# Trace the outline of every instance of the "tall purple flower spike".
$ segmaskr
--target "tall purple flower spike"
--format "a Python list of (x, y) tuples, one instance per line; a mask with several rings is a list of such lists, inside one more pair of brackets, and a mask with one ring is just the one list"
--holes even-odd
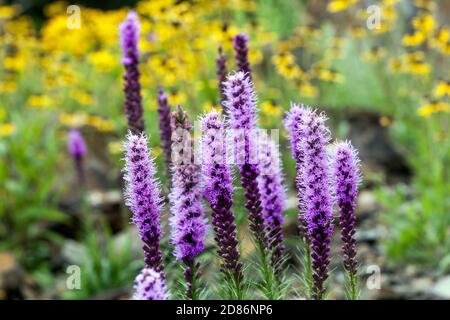
[(259, 139), (258, 153), (259, 155), (259, 167), (261, 172), (258, 178), (258, 183), (261, 194), (261, 201), (263, 212), (264, 220), (269, 248), (272, 250), (271, 263), (275, 270), (280, 271), (285, 252), (284, 237), (282, 231), (282, 227), (284, 220), (282, 213), (285, 208), (285, 201), (286, 197), (285, 190), (282, 179), (282, 165), (279, 152), (279, 146), (265, 132)]
[(168, 99), (167, 94), (164, 93), (162, 86), (159, 86), (157, 99), (158, 103), (159, 124), (160, 132), (160, 138), (162, 150), (163, 150), (165, 166), (166, 166), (166, 173), (170, 179), (171, 153), (171, 140), (172, 132), (170, 124), (170, 116), (171, 108), (168, 103)]
[(203, 190), (201, 184), (201, 170), (200, 166), (194, 163), (193, 150), (193, 144), (191, 133), (192, 126), (188, 119), (186, 112), (179, 106), (171, 115), (172, 141), (172, 161), (173, 165), (172, 182), (172, 189), (169, 197), (172, 205), (171, 209), (172, 215), (170, 219), (171, 231), (172, 229), (171, 238), (175, 248), (174, 254), (178, 260), (186, 264), (187, 267), (184, 274), (188, 287), (185, 295), (192, 299), (196, 299), (198, 294), (197, 290), (198, 270), (199, 265), (195, 262), (195, 258), (203, 251), (206, 231), (206, 226), (207, 220), (202, 205)]
[(82, 183), (84, 179), (84, 175), (83, 160), (87, 153), (87, 149), (85, 141), (79, 129), (74, 128), (70, 130), (68, 137), (68, 150), (70, 154), (74, 160), (75, 168), (77, 172), (78, 178), (80, 183)]
[(126, 204), (130, 209), (132, 213), (132, 222), (136, 225), (141, 239), (144, 244), (143, 248), (145, 256), (145, 261), (146, 265), (153, 268), (157, 271), (163, 270), (161, 254), (159, 249), (160, 239), (162, 235), (160, 224), (161, 206), (162, 200), (160, 194), (160, 187), (159, 182), (155, 179), (156, 170), (154, 159), (150, 158), (150, 151), (147, 145), (147, 139), (144, 133), (136, 135), (130, 131), (128, 135), (124, 146), (125, 152), (125, 174), (124, 178), (126, 183), (125, 198)]
[(227, 111), (224, 105), (225, 100), (226, 102), (225, 85), (226, 77), (227, 73), (226, 58), (224, 54), (221, 46), (219, 46), (218, 51), (218, 56), (216, 59), (217, 78), (218, 82), (220, 97), (220, 104), (222, 107), (222, 112), (225, 117), (227, 115)]
[(326, 147), (330, 139), (330, 135), (328, 129), (325, 125), (326, 117), (322, 114), (318, 114), (315, 112), (310, 112), (303, 117), (303, 120), (299, 128), (304, 137), (301, 141), (301, 147), (304, 153), (304, 168), (303, 177), (305, 190), (304, 194), (305, 218), (307, 223), (312, 262), (313, 278), (313, 290), (312, 294), (314, 299), (323, 299), (326, 291), (324, 284), (328, 277), (328, 269), (330, 262), (330, 244), (333, 231), (332, 202), (329, 170)]
[(294, 103), (291, 103), (290, 111), (286, 113), (286, 117), (284, 121), (284, 124), (288, 132), (290, 143), (292, 156), (294, 157), (296, 164), (296, 175), (295, 184), (299, 202), (298, 207), (299, 211), (298, 218), (298, 231), (300, 236), (306, 239), (307, 233), (307, 228), (306, 221), (304, 217), (305, 209), (303, 205), (304, 203), (304, 190), (303, 177), (302, 173), (304, 169), (304, 156), (300, 142), (302, 138), (302, 133), (300, 129), (304, 116), (311, 112), (311, 109), (302, 105), (300, 106)]
[(168, 300), (170, 296), (169, 296), (165, 282), (163, 274), (149, 267), (145, 267), (141, 272), (136, 278), (134, 284), (134, 289), (133, 300)]
[(128, 123), (128, 127), (134, 133), (138, 133), (144, 131), (145, 128), (143, 118), (142, 119), (143, 114), (139, 67), (138, 69), (139, 57), (138, 46), (140, 26), (137, 14), (133, 11), (130, 11), (127, 16), (124, 22), (120, 24), (119, 28), (120, 34), (120, 41), (122, 49), (122, 63), (125, 68), (125, 72), (123, 76), (124, 80), (124, 91), (125, 97), (124, 108)]
[(227, 100), (225, 104), (229, 114), (229, 120), (228, 128), (233, 129), (234, 137), (234, 157), (238, 163), (239, 169), (241, 176), (241, 183), (244, 189), (244, 195), (247, 200), (245, 206), (249, 213), (249, 227), (255, 239), (259, 245), (264, 245), (266, 241), (265, 234), (264, 220), (262, 212), (261, 201), (261, 197), (257, 182), (260, 172), (254, 155), (257, 148), (253, 135), (256, 131), (256, 97), (253, 90), (253, 85), (249, 78), (242, 72), (238, 72), (234, 74), (229, 75), (225, 84), (225, 92), (227, 96)]
[(358, 185), (361, 180), (358, 153), (353, 147), (350, 142), (341, 142), (336, 145), (336, 149), (333, 160), (334, 182), (336, 198), (340, 211), (340, 217), (341, 239), (343, 243), (342, 249), (344, 256), (344, 266), (351, 276), (356, 276), (357, 272), (356, 247), (355, 232), (356, 217), (354, 213), (356, 205), (356, 201), (358, 193)]
[(248, 47), (248, 43), (249, 37), (245, 34), (239, 34), (233, 37), (233, 47), (235, 51), (235, 57), (237, 65), (238, 71), (241, 71), (248, 76), (251, 81), (252, 79), (251, 70), (248, 55), (249, 48)]
[(229, 275), (234, 278), (238, 286), (237, 291), (242, 290), (241, 286), (241, 282), (243, 278), (243, 267), (240, 261), (240, 255), (237, 247), (238, 243), (236, 232), (235, 218), (231, 210), (233, 202), (232, 198), (234, 190), (231, 169), (227, 157), (226, 137), (223, 123), (220, 119), (219, 113), (213, 111), (202, 118), (202, 170), (204, 177), (204, 194), (212, 209), (212, 223), (214, 227), (215, 237), (218, 247), (218, 253), (222, 260), (221, 270), (225, 275)]

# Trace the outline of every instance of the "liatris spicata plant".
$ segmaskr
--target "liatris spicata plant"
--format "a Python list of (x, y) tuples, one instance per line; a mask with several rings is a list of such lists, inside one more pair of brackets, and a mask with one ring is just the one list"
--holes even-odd
[(238, 70), (242, 72), (247, 75), (251, 81), (252, 79), (251, 70), (248, 55), (249, 48), (248, 47), (248, 43), (249, 37), (245, 34), (239, 34), (233, 37), (233, 47), (235, 51), (235, 57)]
[(217, 77), (220, 96), (220, 105), (221, 105), (223, 109), (222, 110), (223, 115), (225, 116), (227, 115), (227, 111), (224, 105), (225, 100), (226, 102), (225, 85), (226, 77), (227, 73), (226, 58), (224, 54), (223, 55), (223, 50), (221, 46), (219, 46), (218, 51), (218, 56), (216, 59)]
[(305, 115), (311, 110), (303, 106), (300, 106), (294, 103), (291, 103), (290, 111), (286, 113), (286, 117), (284, 121), (284, 124), (288, 132), (289, 141), (290, 141), (291, 152), (296, 164), (296, 172), (295, 185), (299, 202), (298, 207), (299, 211), (298, 216), (298, 231), (300, 236), (307, 242), (306, 235), (307, 237), (307, 228), (304, 215), (305, 211), (304, 204), (304, 188), (302, 172), (303, 172), (304, 156), (300, 142), (302, 138), (302, 133), (300, 130), (300, 125), (301, 125)]
[(215, 234), (215, 240), (218, 247), (217, 251), (221, 259), (221, 271), (225, 277), (225, 282), (226, 294), (228, 299), (244, 299), (243, 276), (243, 267), (240, 261), (240, 255), (237, 247), (238, 243), (236, 231), (235, 218), (231, 210), (233, 202), (232, 198), (234, 190), (231, 169), (227, 157), (226, 137), (224, 129), (224, 125), (217, 112), (213, 111), (202, 118), (202, 142), (201, 146), (202, 154), (202, 170), (204, 177), (204, 194), (212, 209), (212, 222)]
[(142, 117), (143, 113), (140, 80), (140, 74), (138, 66), (139, 60), (139, 55), (138, 46), (140, 25), (137, 14), (133, 11), (130, 11), (127, 16), (124, 22), (120, 24), (119, 28), (120, 32), (120, 39), (122, 50), (122, 63), (125, 68), (125, 72), (123, 76), (124, 80), (124, 91), (125, 97), (124, 108), (128, 123), (128, 127), (132, 132), (136, 133), (144, 131), (144, 122)]
[(268, 239), (266, 232), (264, 218), (261, 203), (261, 195), (258, 184), (260, 170), (258, 166), (257, 147), (257, 140), (256, 115), (257, 111), (256, 104), (256, 97), (253, 90), (253, 85), (251, 81), (244, 72), (238, 72), (234, 74), (229, 75), (225, 84), (225, 90), (227, 97), (225, 104), (229, 115), (228, 122), (228, 128), (232, 129), (233, 133), (233, 157), (237, 162), (241, 177), (241, 183), (244, 189), (244, 196), (246, 200), (245, 208), (248, 210), (249, 228), (250, 228), (260, 261), (259, 270), (262, 277), (262, 282), (259, 286), (266, 298), (271, 299), (279, 299), (281, 295), (276, 278), (276, 270), (270, 266), (270, 253)]
[(74, 161), (75, 169), (77, 173), (79, 184), (83, 183), (84, 179), (84, 173), (83, 160), (87, 153), (87, 149), (85, 141), (79, 129), (74, 128), (70, 130), (68, 137), (68, 150)]
[[(238, 161), (239, 169), (241, 176), (241, 184), (245, 190), (244, 195), (247, 200), (245, 206), (249, 213), (249, 224), (254, 238), (258, 245), (264, 246), (265, 242), (265, 230), (260, 197), (261, 197), (257, 180), (260, 172), (257, 163), (257, 159), (252, 159), (257, 146), (254, 140), (251, 136), (255, 132), (256, 126), (256, 97), (253, 90), (253, 85), (251, 81), (244, 72), (238, 72), (228, 76), (225, 86), (225, 92), (227, 96), (227, 100), (225, 104), (229, 114), (229, 122), (228, 127), (233, 130), (234, 136), (234, 156)], [(243, 143), (244, 144), (242, 150), (238, 147)], [(235, 155), (238, 151), (239, 155)]]
[(134, 284), (134, 291), (133, 300), (168, 300), (169, 296), (165, 282), (163, 274), (149, 267), (144, 267), (141, 272), (136, 278)]
[(326, 117), (322, 114), (311, 111), (304, 116), (300, 128), (301, 133), (303, 136), (300, 143), (304, 156), (304, 168), (303, 173), (304, 189), (304, 197), (305, 217), (307, 224), (312, 264), (312, 298), (319, 300), (323, 299), (326, 292), (325, 282), (328, 277), (328, 270), (330, 262), (330, 244), (333, 231), (332, 203), (329, 168), (327, 158), (326, 147), (330, 139), (330, 135), (328, 129), (325, 125)]
[(180, 106), (171, 115), (172, 141), (172, 160), (173, 165), (172, 180), (172, 190), (169, 198), (172, 205), (171, 209), (172, 215), (170, 219), (171, 231), (172, 229), (171, 238), (175, 248), (174, 254), (179, 261), (184, 263), (186, 267), (184, 273), (187, 287), (186, 296), (191, 299), (198, 299), (200, 294), (199, 281), (199, 265), (196, 261), (196, 257), (203, 251), (206, 231), (206, 226), (207, 220), (202, 205), (202, 200), (203, 192), (201, 184), (201, 167), (193, 162), (193, 143), (190, 133), (192, 126), (188, 119), (186, 112)]
[(342, 142), (337, 144), (333, 160), (334, 180), (335, 193), (338, 206), (340, 210), (340, 217), (339, 217), (341, 233), (341, 239), (343, 243), (342, 249), (344, 266), (347, 274), (347, 282), (346, 286), (348, 299), (358, 299), (359, 293), (357, 286), (357, 271), (356, 248), (355, 231), (356, 217), (354, 213), (356, 205), (356, 201), (358, 193), (358, 185), (361, 180), (358, 153), (353, 147), (350, 142)]
[(159, 122), (160, 134), (161, 147), (163, 151), (166, 173), (170, 180), (171, 152), (171, 140), (172, 132), (170, 124), (170, 116), (171, 108), (168, 103), (168, 99), (167, 94), (164, 93), (162, 86), (159, 86), (157, 99), (158, 105)]
[(132, 221), (136, 226), (143, 244), (146, 265), (153, 268), (157, 271), (163, 270), (161, 254), (159, 246), (162, 233), (160, 225), (161, 206), (162, 200), (160, 194), (160, 187), (159, 182), (155, 179), (156, 170), (154, 159), (150, 158), (150, 151), (147, 145), (147, 139), (144, 133), (138, 134), (134, 134), (130, 131), (124, 144), (125, 154), (125, 174), (124, 178), (126, 183), (125, 198), (126, 204), (132, 212)]
[(272, 252), (271, 263), (279, 276), (282, 268), (285, 252), (284, 237), (282, 231), (282, 227), (284, 220), (282, 213), (285, 208), (285, 190), (282, 179), (282, 166), (278, 146), (265, 132), (259, 139), (259, 144), (258, 149), (260, 174), (258, 178), (258, 183), (261, 196), (261, 202), (263, 210), (264, 220), (269, 248)]

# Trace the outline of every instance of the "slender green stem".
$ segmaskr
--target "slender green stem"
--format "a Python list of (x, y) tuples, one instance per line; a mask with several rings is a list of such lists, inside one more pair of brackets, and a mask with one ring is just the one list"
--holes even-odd
[(357, 300), (359, 299), (358, 278), (356, 273), (346, 271), (346, 295), (348, 300)]
[(186, 282), (186, 290), (185, 294), (188, 299), (193, 300), (198, 300), (200, 296), (200, 288), (199, 267), (199, 263), (197, 263), (194, 258), (193, 260), (186, 262), (186, 268), (184, 271), (184, 275)]

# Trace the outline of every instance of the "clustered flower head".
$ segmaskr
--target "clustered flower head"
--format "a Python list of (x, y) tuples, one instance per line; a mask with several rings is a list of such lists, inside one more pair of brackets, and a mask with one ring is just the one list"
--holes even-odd
[(122, 63), (125, 68), (125, 72), (123, 76), (124, 80), (124, 86), (125, 100), (124, 107), (129, 129), (136, 133), (144, 131), (144, 122), (142, 116), (143, 115), (140, 79), (140, 74), (138, 66), (139, 60), (139, 55), (138, 46), (140, 26), (137, 14), (133, 11), (130, 11), (127, 16), (124, 22), (120, 24), (119, 28), (120, 34), (120, 40), (122, 48)]
[(313, 295), (314, 299), (322, 299), (325, 292), (324, 282), (328, 279), (328, 269), (330, 262), (330, 244), (333, 231), (332, 203), (330, 174), (326, 149), (330, 139), (330, 135), (328, 129), (325, 125), (325, 116), (314, 111), (310, 111), (303, 116), (303, 120), (300, 126), (300, 131), (304, 138), (300, 142), (300, 147), (304, 155), (303, 175), (304, 187), (304, 194), (302, 198), (304, 202), (305, 214), (305, 218), (307, 226), (307, 234), (310, 244), (312, 263), (314, 288)]
[(261, 202), (268, 243), (269, 247), (273, 252), (271, 260), (274, 267), (278, 268), (281, 261), (285, 253), (284, 238), (282, 231), (282, 226), (284, 222), (283, 212), (285, 209), (285, 203), (286, 197), (285, 190), (282, 179), (282, 166), (279, 151), (279, 146), (272, 139), (269, 135), (263, 132), (258, 141), (259, 143), (258, 149), (260, 173), (258, 180), (259, 189), (261, 194)]
[(126, 182), (125, 198), (126, 204), (133, 213), (132, 220), (138, 230), (140, 237), (144, 244), (145, 261), (147, 265), (154, 268), (158, 271), (162, 270), (161, 254), (159, 247), (160, 240), (162, 233), (160, 226), (161, 205), (162, 201), (160, 194), (160, 187), (159, 183), (155, 177), (156, 171), (154, 159), (150, 158), (150, 151), (147, 145), (147, 138), (144, 133), (136, 134), (129, 132), (124, 146), (125, 152), (125, 174), (124, 178)]
[(359, 161), (358, 154), (350, 142), (337, 143), (333, 161), (333, 174), (336, 199), (340, 212), (339, 221), (341, 232), (341, 239), (343, 243), (343, 256), (344, 266), (350, 274), (355, 275), (357, 271), (355, 231), (356, 217), (354, 213), (356, 205), (356, 200), (358, 193), (358, 185), (361, 179), (359, 168)]
[(224, 108), (224, 103), (226, 99), (225, 88), (224, 84), (226, 80), (227, 72), (226, 58), (224, 54), (221, 46), (219, 46), (218, 51), (218, 56), (216, 59), (217, 79), (218, 79), (220, 99), (220, 104), (223, 108), (223, 113), (226, 117), (227, 113), (225, 106)]
[(238, 163), (241, 176), (241, 183), (244, 189), (244, 195), (247, 200), (245, 206), (249, 213), (250, 228), (256, 241), (262, 246), (266, 241), (265, 230), (261, 204), (261, 197), (257, 181), (260, 173), (255, 155), (257, 149), (257, 145), (253, 139), (256, 132), (256, 122), (257, 118), (256, 97), (254, 93), (252, 82), (244, 72), (237, 72), (237, 73), (229, 75), (225, 84), (225, 91), (227, 98), (225, 104), (229, 117), (229, 128), (233, 129), (234, 139), (234, 157)]
[(70, 130), (68, 137), (68, 150), (70, 154), (73, 158), (79, 181), (83, 181), (84, 177), (83, 159), (87, 153), (87, 147), (84, 139), (79, 129), (74, 128)]
[(168, 300), (170, 297), (168, 293), (164, 278), (162, 274), (149, 267), (144, 267), (141, 272), (136, 278), (134, 284), (134, 291), (133, 300)]
[(250, 65), (248, 55), (249, 50), (248, 45), (249, 36), (245, 34), (239, 34), (233, 37), (233, 47), (235, 51), (235, 56), (237, 65), (237, 69), (245, 74), (247, 74), (250, 80), (252, 79)]
[(173, 157), (177, 159), (173, 161), (172, 184), (172, 188), (170, 196), (172, 214), (170, 221), (172, 232), (172, 241), (175, 246), (175, 255), (177, 259), (183, 262), (192, 262), (197, 255), (203, 251), (207, 222), (202, 205), (202, 200), (203, 192), (201, 184), (201, 171), (198, 165), (193, 162), (192, 140), (190, 133), (192, 126), (188, 119), (186, 112), (180, 106), (178, 109), (171, 114), (172, 142)]
[(296, 164), (296, 175), (295, 184), (299, 202), (298, 206), (299, 212), (298, 214), (299, 226), (298, 230), (301, 237), (305, 237), (307, 233), (307, 228), (306, 221), (304, 217), (304, 200), (302, 199), (304, 192), (304, 183), (302, 175), (304, 160), (304, 155), (300, 143), (303, 136), (300, 127), (305, 118), (305, 115), (311, 112), (310, 108), (291, 103), (290, 111), (286, 113), (286, 117), (284, 121), (284, 124), (288, 132), (288, 137), (290, 142), (291, 152)]
[(171, 108), (168, 103), (168, 99), (167, 95), (164, 91), (162, 86), (159, 86), (158, 91), (157, 99), (158, 105), (159, 124), (160, 134), (161, 147), (163, 151), (164, 155), (164, 159), (167, 173), (170, 174), (171, 156), (171, 140), (172, 132), (170, 124), (170, 116)]
[(201, 146), (202, 154), (202, 170), (204, 177), (204, 194), (212, 209), (212, 223), (214, 227), (215, 237), (218, 247), (218, 253), (222, 260), (221, 271), (228, 275), (230, 275), (239, 282), (243, 277), (242, 265), (239, 260), (240, 256), (237, 246), (238, 242), (236, 232), (235, 218), (231, 210), (233, 202), (233, 182), (230, 165), (228, 164), (225, 129), (218, 112), (213, 111), (202, 118), (202, 142)]

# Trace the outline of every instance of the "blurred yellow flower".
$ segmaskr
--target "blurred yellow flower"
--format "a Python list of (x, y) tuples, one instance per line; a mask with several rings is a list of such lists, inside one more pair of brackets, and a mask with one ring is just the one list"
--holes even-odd
[(317, 87), (316, 87), (309, 82), (302, 82), (299, 87), (300, 95), (303, 96), (313, 98), (317, 96), (318, 95), (318, 91)]
[(441, 97), (446, 96), (444, 95), (450, 96), (450, 82), (443, 81), (439, 81), (436, 85), (434, 89), (434, 95), (437, 97)]
[(16, 131), (16, 127), (14, 124), (10, 123), (2, 123), (4, 124), (0, 124), (0, 137), (6, 137), (11, 135)]
[(108, 151), (112, 154), (118, 154), (122, 153), (122, 142), (120, 141), (112, 141), (108, 143)]
[(0, 82), (0, 94), (3, 93), (12, 93), (16, 91), (17, 90), (17, 86), (16, 82), (9, 80), (10, 81)]
[(332, 0), (332, 1), (328, 3), (327, 8), (328, 11), (333, 13), (345, 10), (357, 3), (358, 3), (359, 0)]
[(260, 107), (263, 112), (268, 115), (275, 116), (279, 116), (282, 112), (282, 108), (278, 105), (272, 101), (265, 101), (261, 103)]
[(92, 105), (93, 103), (93, 98), (90, 94), (78, 89), (72, 89), (70, 93), (70, 97), (82, 105)]
[(89, 56), (89, 60), (91, 64), (93, 64), (97, 72), (105, 72), (109, 71), (118, 65), (119, 58), (113, 55), (109, 52), (106, 50), (99, 50), (101, 51), (96, 51), (90, 54)]
[(46, 95), (33, 95), (29, 97), (27, 101), (27, 105), (32, 108), (49, 108), (53, 106), (53, 102), (52, 98)]
[(0, 6), (0, 20), (5, 19), (9, 19), (14, 17), (17, 13), (17, 7), (13, 6)]
[(423, 117), (427, 117), (434, 113), (441, 112), (450, 112), (450, 104), (446, 102), (440, 101), (442, 102), (428, 102), (426, 103), (418, 109), (418, 114)]
[(417, 31), (412, 34), (407, 34), (403, 36), (402, 40), (402, 44), (406, 46), (418, 46), (422, 44), (425, 40), (425, 35), (421, 32)]

